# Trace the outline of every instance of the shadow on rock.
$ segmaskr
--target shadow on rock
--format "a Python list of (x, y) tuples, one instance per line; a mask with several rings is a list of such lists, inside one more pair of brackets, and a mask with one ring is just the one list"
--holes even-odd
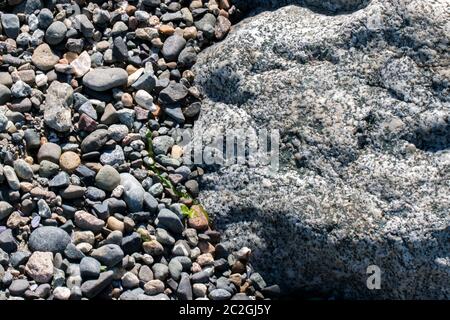
[(309, 9), (315, 12), (327, 15), (349, 14), (365, 7), (369, 4), (371, 0), (255, 0), (251, 1), (245, 0), (236, 0), (232, 2), (241, 12), (241, 18), (252, 16), (266, 10), (274, 10), (287, 5), (298, 5)]

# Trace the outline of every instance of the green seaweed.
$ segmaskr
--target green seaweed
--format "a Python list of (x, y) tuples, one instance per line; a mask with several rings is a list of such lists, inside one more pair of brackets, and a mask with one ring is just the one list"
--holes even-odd
[[(210, 219), (206, 210), (199, 204), (198, 200), (192, 198), (187, 192), (181, 191), (175, 188), (175, 187), (168, 178), (166, 178), (156, 166), (156, 162), (152, 163), (154, 164), (148, 166), (150, 170), (152, 170), (159, 179), (162, 184), (165, 188), (169, 189), (180, 198), (188, 199), (192, 201), (192, 203), (199, 206), (202, 212), (205, 216), (209, 223)], [(195, 210), (191, 209), (184, 204), (181, 205), (181, 210), (184, 216), (190, 218), (194, 218), (197, 214)], [(152, 135), (149, 130), (146, 135), (148, 146), (148, 150), (149, 156), (154, 160), (154, 152), (153, 150)]]
[(196, 215), (196, 214), (195, 210), (192, 209), (187, 207), (186, 205), (182, 204), (181, 207), (180, 206), (182, 212), (185, 217), (190, 218), (190, 219), (195, 217)]
[[(183, 198), (193, 200), (191, 196), (187, 193), (186, 192), (177, 190), (174, 185), (173, 185), (169, 179), (162, 175), (161, 171), (157, 168), (155, 164), (157, 162), (153, 161), (155, 163), (151, 165), (149, 165), (149, 169), (152, 170), (159, 179), (161, 183), (165, 188), (169, 189), (180, 198)], [(154, 161), (154, 155), (152, 139), (152, 135), (150, 131), (149, 130), (146, 134), (147, 141), (148, 145), (148, 149), (149, 157), (153, 159)]]

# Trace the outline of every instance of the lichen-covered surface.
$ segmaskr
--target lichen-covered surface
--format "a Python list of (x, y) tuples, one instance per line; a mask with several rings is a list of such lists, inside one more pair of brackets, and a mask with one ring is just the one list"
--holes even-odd
[[(449, 69), (450, 1), (391, 0), (383, 1), (373, 0), (358, 10), (332, 15), (320, 13), (304, 6), (287, 6), (248, 18), (233, 28), (227, 39), (201, 53), (195, 68), (197, 82), (207, 98), (203, 103), (201, 116), (196, 125), (205, 128), (204, 139), (230, 128), (279, 129), (282, 138), (280, 171), (272, 172), (266, 167), (231, 166), (211, 171), (203, 177), (200, 196), (201, 201), (214, 216), (230, 247), (248, 246), (253, 250), (255, 267), (271, 282), (283, 284), (286, 290), (311, 290), (347, 298), (450, 298), (450, 227), (450, 128)], [(368, 290), (366, 286), (366, 267), (377, 264), (382, 270), (381, 290)]]

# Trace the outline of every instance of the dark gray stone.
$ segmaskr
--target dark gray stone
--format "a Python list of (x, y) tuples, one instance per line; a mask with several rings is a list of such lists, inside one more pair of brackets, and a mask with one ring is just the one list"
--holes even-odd
[(11, 229), (6, 229), (5, 231), (1, 232), (0, 233), (0, 249), (1, 249), (6, 252), (9, 253), (15, 252), (17, 250), (18, 244), (13, 235)]
[(91, 256), (99, 261), (104, 265), (111, 267), (117, 264), (122, 261), (123, 256), (124, 258), (124, 253), (120, 247), (120, 246), (113, 244), (108, 244), (93, 250), (91, 254)]
[(65, 37), (67, 30), (67, 28), (64, 23), (59, 21), (55, 21), (48, 27), (45, 33), (45, 39), (48, 44), (52, 45), (56, 45), (63, 41)]
[(212, 300), (220, 301), (225, 300), (229, 300), (231, 297), (231, 293), (228, 291), (224, 289), (213, 289), (209, 294), (209, 298)]
[(180, 53), (178, 59), (178, 65), (183, 68), (188, 68), (192, 67), (195, 63), (197, 59), (197, 54), (194, 48), (192, 47), (185, 47)]
[(18, 16), (14, 14), (10, 14), (5, 13), (1, 14), (1, 22), (5, 33), (8, 38), (12, 38), (15, 39), (19, 34), (20, 24)]
[(80, 274), (83, 279), (96, 279), (100, 276), (101, 266), (100, 262), (95, 259), (91, 257), (83, 257), (81, 261), (79, 266), (80, 270)]
[(11, 93), (10, 89), (6, 86), (2, 84), (0, 84), (0, 105), (2, 105), (9, 101), (11, 97)]
[(47, 8), (43, 8), (39, 13), (37, 17), (38, 19), (38, 24), (40, 29), (45, 30), (52, 24), (53, 20), (53, 15), (51, 11)]
[(83, 140), (80, 146), (82, 153), (86, 153), (98, 150), (103, 147), (103, 146), (107, 141), (109, 137), (109, 133), (108, 130), (104, 129), (100, 129), (96, 130), (90, 134), (85, 138)]
[(149, 73), (145, 73), (135, 81), (132, 85), (132, 87), (136, 90), (144, 90), (148, 92), (150, 92), (155, 88), (156, 84), (156, 79), (154, 75)]
[(85, 257), (84, 253), (79, 250), (73, 243), (69, 243), (64, 251), (65, 256), (69, 259), (71, 260), (78, 261), (84, 258)]
[(181, 273), (181, 279), (178, 286), (177, 291), (177, 295), (180, 300), (192, 300), (193, 298), (192, 287), (190, 281), (189, 274), (185, 273)]
[(186, 44), (186, 40), (182, 37), (177, 35), (173, 35), (168, 38), (165, 41), (162, 49), (162, 53), (164, 57), (167, 61), (176, 61), (178, 57), (178, 56), (185, 46)]
[(33, 251), (51, 252), (55, 253), (64, 251), (71, 240), (69, 235), (63, 230), (59, 228), (51, 226), (44, 226), (38, 228), (31, 233), (28, 244), (29, 248)]
[(159, 213), (157, 219), (157, 223), (158, 227), (161, 227), (167, 230), (176, 234), (180, 234), (183, 232), (184, 228), (180, 218), (179, 219), (178, 215), (173, 212), (169, 210), (164, 208)]
[(16, 279), (18, 280), (13, 280), (11, 284), (8, 288), (12, 296), (22, 296), (29, 287), (29, 282), (25, 279)]
[(172, 82), (164, 89), (160, 92), (159, 99), (160, 102), (165, 105), (172, 105), (180, 103), (183, 99), (187, 96), (188, 92), (187, 88), (183, 85), (179, 83), (176, 83)]
[(88, 298), (93, 298), (103, 291), (105, 289), (111, 284), (113, 280), (114, 272), (112, 271), (107, 271), (102, 273), (101, 273), (98, 279), (96, 280), (89, 280), (84, 282), (81, 287), (81, 290), (84, 296)]

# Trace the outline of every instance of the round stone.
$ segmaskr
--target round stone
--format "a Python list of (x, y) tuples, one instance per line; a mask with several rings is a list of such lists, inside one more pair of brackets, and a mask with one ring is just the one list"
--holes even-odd
[(103, 147), (103, 146), (107, 141), (109, 137), (109, 133), (108, 130), (104, 129), (98, 129), (87, 136), (82, 142), (80, 146), (81, 150), (83, 153), (87, 153), (98, 150), (99, 149)]
[(22, 159), (17, 159), (19, 160), (14, 161), (14, 169), (18, 177), (22, 179), (29, 180), (33, 177), (33, 171), (31, 167), (26, 161)]
[(63, 23), (59, 21), (55, 21), (50, 25), (46, 31), (45, 35), (45, 39), (47, 43), (51, 45), (55, 45), (58, 44), (64, 40), (67, 30), (67, 28), (64, 23)]
[(10, 38), (15, 39), (19, 34), (20, 22), (18, 17), (16, 14), (2, 13), (1, 16), (1, 21), (3, 28), (3, 30), (7, 37)]
[(173, 146), (175, 142), (173, 138), (169, 136), (165, 135), (161, 135), (163, 136), (158, 136), (154, 138), (152, 142), (153, 146), (153, 150), (156, 156), (157, 155), (162, 154), (166, 155), (169, 149)]
[(144, 289), (145, 293), (152, 296), (153, 295), (155, 295), (164, 292), (165, 287), (163, 282), (160, 280), (151, 280), (144, 285)]
[(95, 259), (91, 257), (84, 257), (81, 261), (79, 266), (80, 270), (81, 277), (84, 279), (97, 279), (100, 274), (101, 270), (101, 266), (100, 262)]
[(167, 278), (169, 274), (169, 270), (167, 265), (160, 263), (156, 263), (152, 266), (152, 270), (155, 278), (156, 279), (163, 281)]
[(209, 297), (212, 300), (216, 300), (220, 301), (223, 300), (227, 300), (231, 298), (231, 293), (224, 289), (214, 289), (214, 290), (210, 292)]
[(18, 280), (13, 280), (10, 286), (9, 287), (9, 291), (11, 295), (16, 296), (20, 296), (27, 290), (29, 286), (29, 282), (27, 280), (23, 279), (16, 279)]
[(121, 141), (127, 136), (128, 132), (128, 128), (126, 125), (120, 124), (112, 124), (114, 125), (110, 125), (108, 129), (109, 133), (109, 137), (115, 141), (119, 142)]
[(95, 233), (99, 232), (104, 226), (104, 221), (85, 211), (81, 210), (75, 212), (75, 224), (80, 228), (86, 230), (92, 231)]
[(54, 163), (58, 163), (61, 155), (61, 147), (58, 145), (54, 143), (48, 142), (50, 143), (46, 143), (41, 146), (38, 152), (37, 157), (39, 163), (44, 160), (50, 161)]
[(179, 217), (173, 212), (169, 210), (164, 208), (159, 213), (157, 219), (157, 225), (167, 230), (176, 234), (180, 234), (184, 231), (184, 227)]
[(105, 165), (100, 169), (95, 178), (96, 185), (100, 188), (107, 191), (111, 191), (115, 189), (120, 183), (121, 178), (119, 173), (116, 169), (109, 165)]
[(9, 203), (5, 201), (0, 201), (0, 220), (1, 220), (7, 217), (11, 214), (14, 209), (12, 205)]
[(129, 289), (135, 288), (139, 286), (139, 279), (134, 273), (130, 272), (126, 272), (121, 279), (123, 287)]
[(153, 256), (157, 256), (163, 254), (164, 250), (164, 248), (159, 242), (155, 240), (151, 240), (151, 241), (144, 242), (143, 245), (142, 245), (145, 252)]
[(65, 171), (71, 172), (77, 168), (81, 163), (81, 161), (79, 155), (74, 152), (70, 151), (68, 151), (63, 153), (60, 157), (59, 162), (61, 169)]
[(107, 223), (107, 228), (114, 231), (119, 231), (123, 232), (125, 227), (123, 222), (112, 216), (108, 218)]
[(37, 17), (38, 19), (38, 24), (40, 29), (44, 30), (46, 29), (52, 24), (53, 20), (53, 16), (52, 11), (46, 8), (43, 8), (39, 13)]
[(193, 295), (198, 298), (205, 297), (207, 292), (207, 287), (205, 284), (199, 283), (194, 283), (192, 287)]
[(122, 261), (124, 254), (122, 250), (119, 245), (113, 244), (108, 244), (96, 249), (93, 250), (91, 256), (99, 261), (104, 265), (110, 267), (111, 267), (117, 264)]
[(121, 101), (125, 107), (131, 107), (133, 104), (133, 97), (128, 93), (124, 93), (121, 98)]
[(186, 40), (182, 37), (177, 35), (173, 35), (168, 38), (165, 41), (162, 49), (162, 53), (164, 57), (167, 61), (176, 61), (178, 57), (178, 56), (185, 46), (186, 44)]
[(39, 176), (43, 177), (48, 178), (58, 173), (59, 169), (59, 165), (53, 162), (46, 160), (42, 160), (39, 165)]
[(194, 48), (192, 47), (185, 47), (180, 53), (178, 59), (178, 63), (181, 67), (188, 68), (192, 67), (195, 63), (197, 58), (197, 54)]
[(29, 248), (33, 251), (52, 252), (63, 252), (66, 247), (71, 240), (69, 235), (63, 230), (59, 228), (51, 226), (45, 226), (35, 229), (31, 234), (28, 244)]
[(69, 288), (65, 287), (58, 287), (54, 289), (53, 294), (55, 299), (60, 300), (69, 300), (71, 294), (71, 290)]

